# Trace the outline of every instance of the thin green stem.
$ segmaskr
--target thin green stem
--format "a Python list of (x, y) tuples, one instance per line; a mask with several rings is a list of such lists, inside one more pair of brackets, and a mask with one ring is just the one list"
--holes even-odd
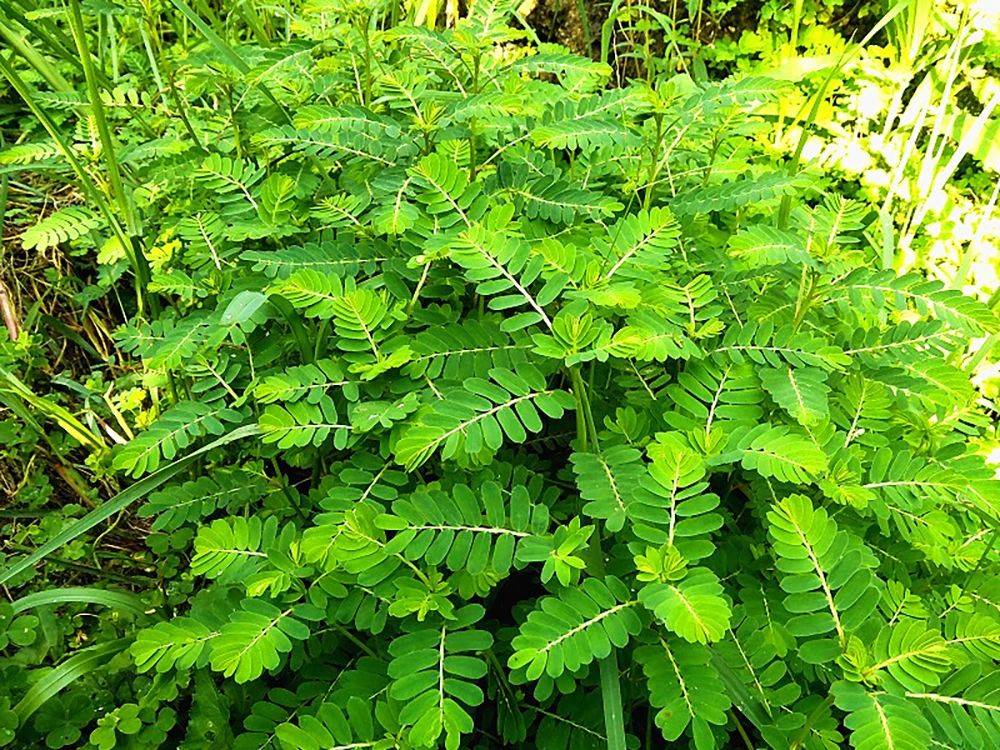
[(250, 28), (257, 42), (263, 45), (270, 43), (270, 40), (262, 24), (260, 17), (253, 4), (252, 0), (248, 0), (240, 5), (240, 13), (244, 20)]
[(575, 403), (575, 407), (574, 411), (576, 420), (578, 449), (581, 451), (587, 451), (588, 447), (588, 432), (585, 413), (582, 400), (582, 384), (578, 373), (574, 367), (570, 372), (572, 387), (572, 391)]
[[(599, 662), (599, 669), (606, 737), (609, 750), (626, 750), (626, 740), (617, 652), (613, 649), (610, 654)], [(576, 406), (577, 432), (577, 442), (580, 450), (587, 450), (589, 437), (595, 451), (599, 449), (598, 438), (586, 386), (578, 368), (574, 366), (569, 369)], [(592, 566), (591, 573), (597, 577), (604, 577), (604, 555), (601, 546), (599, 534), (595, 533), (591, 539), (593, 546)]]
[(792, 326), (793, 330), (798, 330), (812, 302), (815, 285), (816, 275), (807, 265), (803, 264), (801, 273), (799, 286), (796, 298), (796, 302)]
[[(124, 238), (125, 249), (133, 263), (136, 279), (137, 308), (142, 311), (151, 275), (150, 266), (136, 237), (138, 233), (138, 222), (135, 217), (131, 202), (125, 191), (117, 158), (116, 147), (111, 135), (88, 47), (79, 0), (70, 0), (71, 30), (76, 43), (85, 78), (90, 108), (96, 124), (111, 191), (120, 215), (124, 218), (126, 230)], [(159, 311), (155, 298), (150, 298), (150, 307), (154, 314)]]
[[(4, 237), (4, 229), (5, 219), (8, 201), (8, 176), (6, 172), (0, 173), (0, 238)], [(0, 129), (0, 149), (3, 149), (6, 145), (2, 129)], [(2, 249), (2, 245), (0, 245), (0, 261), (3, 261)], [(11, 339), (15, 338), (13, 331), (11, 331)]]
[[(789, 174), (793, 174), (797, 171), (811, 127), (817, 116), (828, 87), (832, 81), (865, 46), (878, 33), (909, 5), (909, 0), (898, 0), (880, 20), (868, 32), (858, 44), (847, 46), (824, 78), (814, 98), (808, 115), (803, 124), (801, 133), (789, 167)], [(777, 223), (778, 229), (784, 229), (787, 225), (792, 203), (792, 195), (785, 195), (782, 199), (779, 210)]]
[(596, 426), (590, 404), (589, 394), (578, 367), (571, 367), (570, 371), (574, 397), (578, 405), (578, 416), (577, 423), (579, 431), (581, 423), (579, 412), (583, 413), (582, 425), (583, 425), (582, 441), (585, 446), (589, 437), (595, 451), (600, 449)]
[(588, 4), (581, 0), (576, 0), (576, 6), (583, 35), (586, 54), (591, 56), (593, 49), (593, 39), (587, 7)]
[[(38, 39), (53, 53), (79, 70), (82, 70), (80, 63), (69, 49), (72, 45), (62, 32), (52, 24), (51, 19), (45, 18), (34, 20), (5, 0), (0, 0), (0, 10), (4, 11), (7, 18), (16, 20), (18, 24), (28, 31), (30, 35)], [(49, 30), (43, 27), (44, 22), (49, 24)]]
[(114, 84), (118, 83), (120, 76), (119, 66), (118, 37), (113, 14), (108, 17), (109, 27), (109, 50), (111, 66), (111, 79)]
[(616, 650), (612, 650), (610, 654), (599, 662), (599, 668), (606, 737), (609, 750), (626, 750), (626, 743), (619, 671)]
[(11, 48), (21, 55), (36, 72), (44, 78), (53, 89), (60, 92), (73, 92), (73, 87), (46, 58), (39, 53), (23, 36), (4, 24), (0, 22), (0, 38), (4, 39)]
[(730, 709), (729, 713), (735, 724), (738, 733), (748, 750), (754, 750), (754, 745), (742, 724), (735, 710)]
[(807, 718), (805, 723), (790, 745), (790, 750), (795, 750), (802, 746), (812, 727), (813, 723), (823, 716), (824, 712), (833, 704), (833, 700), (832, 696), (828, 696), (825, 700), (817, 704)]
[(175, 85), (174, 74), (172, 69), (167, 65), (165, 69), (167, 76), (168, 88), (177, 108), (179, 116), (186, 131), (199, 150), (205, 150), (203, 145), (192, 125), (187, 115), (187, 110), (186, 105)]
[(280, 312), (287, 322), (297, 343), (304, 363), (312, 361), (313, 347), (310, 338), (303, 325), (298, 315), (290, 303), (280, 297), (272, 297), (271, 302), (278, 311)]
[[(50, 555), (46, 558), (48, 562), (68, 569), (94, 576), (100, 579), (112, 580), (119, 583), (130, 585), (135, 585), (137, 577), (146, 578), (145, 574), (133, 570), (129, 571), (129, 575), (125, 576), (103, 568), (99, 568), (55, 555)], [(7, 545), (10, 549), (26, 553), (33, 553), (35, 548), (12, 542)]]
[(367, 107), (371, 99), (372, 79), (372, 51), (370, 35), (371, 16), (362, 16), (360, 28), (364, 44), (364, 81), (361, 105)]
[(79, 182), (83, 192), (105, 217), (116, 236), (124, 247), (128, 248), (128, 238), (115, 212), (108, 202), (104, 193), (95, 183), (78, 158), (76, 152), (62, 134), (46, 111), (40, 106), (36, 92), (23, 81), (9, 60), (0, 55), (0, 75), (4, 76), (42, 125), (71, 167)]
[(151, 71), (157, 90), (159, 96), (163, 96), (164, 86), (156, 60), (149, 34), (144, 20), (140, 20), (138, 24), (140, 36), (149, 62)]

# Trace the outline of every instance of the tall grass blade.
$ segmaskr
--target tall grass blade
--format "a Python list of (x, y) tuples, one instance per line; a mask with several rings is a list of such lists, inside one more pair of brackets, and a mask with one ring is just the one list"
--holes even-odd
[[(136, 277), (136, 292), (139, 310), (143, 310), (143, 305), (151, 275), (150, 267), (138, 238), (139, 226), (131, 200), (126, 193), (117, 156), (116, 145), (111, 135), (103, 102), (100, 95), (78, 0), (70, 0), (70, 11), (71, 28), (85, 76), (90, 110), (96, 124), (101, 145), (102, 157), (105, 163), (112, 194), (126, 225), (125, 250), (132, 262)], [(156, 313), (155, 303), (151, 306)]]
[(64, 407), (53, 400), (35, 393), (15, 375), (4, 368), (0, 368), (0, 402), (4, 402), (9, 408), (14, 408), (5, 396), (14, 397), (55, 423), (79, 444), (91, 449), (100, 451), (106, 449), (106, 445), (100, 435), (92, 431)]
[(11, 603), (14, 614), (37, 607), (66, 603), (81, 603), (102, 605), (111, 608), (137, 615), (142, 614), (145, 608), (141, 599), (133, 594), (126, 592), (113, 591), (89, 587), (68, 587), (54, 589), (33, 593), (18, 599)]
[[(835, 76), (840, 73), (853, 58), (862, 51), (869, 41), (915, 0), (899, 0), (872, 28), (858, 44), (846, 47), (837, 61), (829, 70), (815, 95), (807, 117), (803, 124), (798, 143), (788, 168), (789, 174), (795, 174), (798, 170), (804, 148), (813, 124), (818, 114), (827, 89)], [(791, 196), (787, 195), (781, 200), (777, 223), (779, 230), (786, 227), (791, 208)]]
[[(250, 71), (250, 67), (237, 52), (237, 51), (218, 35), (185, 0), (169, 0), (193, 26), (201, 33), (214, 49), (239, 71), (244, 74)], [(277, 107), (289, 124), (293, 123), (292, 118), (286, 107), (277, 99), (266, 85), (258, 82), (258, 86), (268, 100)]]
[(612, 650), (610, 654), (599, 662), (599, 669), (606, 738), (608, 750), (626, 750), (626, 738), (625, 734), (619, 671), (616, 650)]
[(4, 76), (42, 125), (72, 169), (86, 198), (101, 212), (124, 248), (129, 246), (129, 240), (125, 230), (102, 190), (96, 185), (73, 149), (47, 112), (40, 104), (40, 98), (36, 93), (19, 75), (10, 61), (0, 55), (0, 75)]
[(106, 662), (129, 645), (130, 639), (118, 639), (81, 650), (69, 657), (52, 670), (45, 673), (28, 691), (21, 700), (14, 706), (13, 710), (22, 725), (42, 705), (80, 677), (87, 674)]
[(0, 584), (5, 583), (34, 565), (59, 548), (80, 536), (148, 494), (191, 465), (196, 459), (228, 444), (258, 434), (257, 424), (249, 424), (240, 427), (143, 478), (72, 524), (30, 554), (20, 559), (0, 571)]

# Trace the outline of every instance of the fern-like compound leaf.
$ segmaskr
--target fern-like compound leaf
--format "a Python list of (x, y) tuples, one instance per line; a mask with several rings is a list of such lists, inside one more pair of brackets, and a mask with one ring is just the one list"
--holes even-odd
[(253, 394), (258, 403), (265, 404), (303, 400), (311, 404), (319, 404), (330, 391), (341, 391), (352, 401), (358, 398), (357, 383), (348, 377), (341, 363), (335, 359), (325, 358), (312, 363), (288, 368), (281, 373), (265, 376), (254, 386)]
[(732, 432), (726, 454), (721, 455), (720, 460), (738, 460), (745, 469), (752, 470), (767, 478), (773, 477), (781, 481), (800, 483), (809, 483), (826, 469), (829, 461), (825, 452), (806, 437), (787, 428), (768, 424), (762, 424), (752, 428), (740, 427)]
[(343, 277), (353, 277), (359, 274), (370, 274), (378, 262), (386, 260), (363, 246), (335, 241), (321, 241), (283, 248), (276, 250), (248, 250), (241, 253), (241, 258), (253, 263), (253, 270), (261, 272), (270, 278), (287, 278), (297, 271), (308, 270)]
[(270, 404), (262, 412), (258, 421), (262, 440), (266, 443), (275, 443), (282, 448), (321, 446), (330, 436), (335, 447), (342, 448), (347, 445), (352, 425), (340, 419), (336, 405), (330, 397), (324, 395), (315, 404), (305, 400), (288, 403), (284, 405)]
[(694, 568), (686, 573), (681, 579), (647, 584), (639, 591), (639, 599), (667, 628), (688, 642), (704, 644), (722, 639), (728, 627), (731, 615), (731, 608), (722, 595), (722, 588), (716, 575), (706, 568)]
[[(327, 750), (331, 748), (366, 748), (370, 750), (390, 750), (397, 745), (391, 738), (381, 738), (376, 735), (376, 726), (372, 714), (373, 708), (359, 696), (351, 696), (344, 707), (332, 702), (323, 702), (314, 715), (308, 714), (275, 725), (273, 736), (279, 741), (282, 750)], [(265, 738), (264, 743), (271, 742)]]
[(194, 543), (195, 554), (191, 562), (191, 569), (194, 574), (215, 578), (225, 575), (230, 580), (242, 579), (255, 572), (266, 557), (265, 549), (273, 542), (277, 532), (277, 519), (273, 517), (262, 523), (258, 517), (245, 518), (237, 517), (230, 519), (218, 519), (200, 528)]
[(425, 462), (439, 448), (443, 459), (472, 460), (482, 453), (493, 454), (507, 440), (517, 443), (525, 442), (529, 433), (537, 432), (542, 428), (541, 413), (553, 419), (559, 419), (567, 409), (572, 407), (572, 399), (564, 391), (549, 388), (535, 367), (523, 366), (514, 371), (493, 367), (489, 372), (490, 379), (472, 378), (465, 380), (462, 387), (449, 392), (446, 397), (435, 401), (405, 426), (395, 446), (395, 456), (400, 463), (411, 469)]
[(306, 616), (315, 620), (317, 613), (307, 605), (297, 605), (283, 610), (261, 599), (247, 599), (211, 643), (211, 668), (227, 677), (231, 677), (238, 683), (244, 683), (259, 678), (265, 670), (272, 670), (279, 667), (282, 655), (292, 651), (293, 641), (305, 641), (309, 636), (309, 628), (301, 618)]
[(605, 520), (607, 529), (613, 532), (620, 531), (624, 526), (642, 471), (641, 453), (630, 446), (613, 446), (599, 453), (575, 452), (570, 456), (581, 496), (586, 502), (582, 510), (588, 516)]
[(613, 647), (622, 648), (641, 629), (640, 621), (634, 609), (637, 601), (630, 598), (627, 589), (620, 580), (610, 577), (604, 580), (588, 577), (577, 588), (567, 589), (557, 596), (543, 597), (536, 608), (530, 612), (512, 643), (514, 651), (507, 663), (513, 669), (524, 669), (528, 679), (537, 679), (544, 674), (557, 679), (566, 670), (574, 671), (595, 660), (607, 656)]
[(703, 458), (676, 433), (660, 433), (657, 441), (646, 448), (652, 460), (647, 473), (640, 478), (628, 514), (633, 522), (632, 532), (640, 539), (654, 545), (668, 544), (676, 547), (688, 561), (693, 561), (709, 556), (715, 548), (708, 536), (723, 524), (723, 517), (715, 511), (720, 501), (716, 494), (707, 491), (708, 483), (704, 481), (707, 469)]
[(221, 435), (228, 426), (243, 421), (243, 414), (220, 403), (210, 404), (192, 401), (183, 401), (176, 404), (165, 412), (145, 431), (117, 450), (113, 459), (114, 468), (125, 471), (135, 477), (157, 470), (163, 460), (173, 459), (179, 452), (193, 443), (197, 438), (208, 435)]
[(97, 213), (83, 206), (68, 206), (50, 214), (25, 231), (20, 239), (24, 249), (41, 251), (78, 238), (102, 226), (105, 222)]
[(676, 742), (687, 729), (691, 735), (696, 748), (714, 748), (718, 746), (711, 730), (711, 726), (721, 726), (726, 723), (730, 700), (723, 683), (711, 663), (711, 655), (707, 648), (664, 638), (655, 644), (643, 646), (636, 650), (636, 659), (641, 664), (648, 684), (651, 704), (658, 710), (654, 717), (655, 724), (668, 742)]
[(158, 531), (173, 531), (188, 523), (209, 516), (218, 509), (243, 506), (262, 497), (266, 489), (254, 476), (242, 471), (216, 471), (209, 475), (178, 485), (169, 486), (150, 495), (147, 502), (138, 509), (141, 517), (154, 517), (152, 529)]
[(859, 684), (840, 681), (831, 686), (836, 706), (847, 714), (845, 724), (851, 731), (851, 742), (853, 747), (866, 750), (918, 750), (929, 746), (931, 726), (914, 703), (903, 697), (885, 692), (868, 692)]
[(953, 657), (949, 645), (939, 633), (918, 620), (907, 620), (883, 629), (876, 638), (871, 650), (873, 663), (866, 665), (864, 669), (865, 678), (875, 684), (885, 682), (883, 672), (895, 683), (910, 691), (919, 691), (939, 685), (942, 674), (951, 668)]
[(461, 737), (473, 732), (474, 722), (469, 710), (483, 703), (485, 695), (476, 682), (485, 676), (487, 669), (481, 654), (492, 645), (493, 639), (487, 631), (471, 628), (484, 615), (480, 605), (469, 605), (456, 612), (454, 622), (405, 634), (394, 639), (388, 648), (392, 657), (388, 670), (392, 683), (390, 695), (405, 704), (400, 713), (400, 721), (408, 728), (407, 737), (416, 746), (430, 746), (444, 733), (446, 748), (459, 748)]
[(192, 617), (182, 617), (160, 622), (153, 626), (139, 631), (136, 640), (130, 649), (138, 672), (145, 672), (151, 670), (162, 673), (177, 669), (182, 670), (197, 666), (202, 666), (206, 663), (209, 645), (219, 634)]
[(828, 401), (830, 389), (827, 383), (827, 373), (819, 368), (782, 366), (775, 368), (763, 367), (758, 372), (764, 389), (770, 394), (777, 404), (787, 411), (796, 421), (805, 426), (812, 425), (829, 418), (829, 408)]
[(447, 493), (435, 489), (419, 491), (392, 504), (392, 513), (378, 517), (375, 522), (379, 528), (406, 534), (409, 541), (401, 551), (412, 560), (421, 559), (429, 565), (444, 564), (453, 571), (463, 570), (472, 575), (478, 575), (488, 570), (498, 575), (506, 575), (517, 558), (520, 546), (528, 539), (546, 532), (548, 527), (548, 511), (546, 506), (533, 503), (525, 485), (515, 485), (508, 498), (496, 482), (488, 481), (474, 491), (466, 485), (456, 485)]
[(755, 268), (788, 263), (814, 265), (815, 262), (797, 233), (764, 225), (748, 226), (730, 237), (728, 247), (730, 255), (748, 267)]
[(859, 269), (840, 282), (831, 290), (830, 299), (843, 299), (854, 305), (873, 306), (877, 308), (912, 309), (921, 314), (930, 315), (968, 334), (979, 335), (1000, 330), (1000, 318), (982, 303), (954, 289), (946, 289), (939, 281), (926, 279), (916, 274), (898, 276), (892, 271), (870, 271), (866, 269)]
[(798, 637), (809, 639), (832, 632), (837, 636), (837, 642), (823, 641), (808, 644), (802, 649), (803, 657), (811, 661), (824, 661), (835, 655), (845, 645), (847, 634), (859, 628), (873, 614), (879, 598), (876, 580), (871, 571), (873, 564), (870, 555), (859, 542), (851, 540), (847, 532), (839, 530), (836, 523), (823, 508), (815, 508), (809, 499), (801, 495), (790, 495), (779, 502), (768, 512), (769, 532), (777, 558), (777, 565), (781, 575), (781, 587), (787, 594), (783, 605), (793, 616), (787, 624), (789, 632)]

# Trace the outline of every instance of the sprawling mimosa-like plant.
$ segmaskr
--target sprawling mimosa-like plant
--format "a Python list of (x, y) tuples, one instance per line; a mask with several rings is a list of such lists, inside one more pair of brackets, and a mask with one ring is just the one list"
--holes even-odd
[[(989, 308), (939, 284), (883, 268), (877, 217), (818, 176), (791, 172), (767, 153), (768, 111), (786, 89), (760, 77), (696, 83), (686, 76), (607, 89), (608, 66), (529, 39), (510, 19), (514, 3), (477, 2), (453, 31), (379, 26), (364, 5), (310, 6), (293, 42), (232, 48), (218, 40), (173, 63), (171, 96), (149, 104), (143, 126), (119, 130), (121, 168), (134, 180), (135, 247), (104, 247), (109, 275), (150, 264), (142, 310), (118, 337), (160, 399), (160, 416), (112, 455), (112, 469), (139, 480), (219, 436), (243, 436), (202, 454), (139, 505), (171, 566), (105, 667), (112, 682), (134, 672), (147, 722), (164, 705), (178, 711), (177, 741), (255, 748), (607, 747), (974, 748), (998, 745), (1000, 621), (994, 587), (997, 486), (976, 445), (987, 421), (964, 367), (969, 339), (1000, 330)], [(74, 206), (47, 217), (26, 238), (36, 248), (110, 226), (94, 207)], [(123, 93), (107, 107), (122, 123), (132, 98)], [(90, 741), (113, 747), (109, 719)], [(136, 720), (128, 703), (109, 715)]]

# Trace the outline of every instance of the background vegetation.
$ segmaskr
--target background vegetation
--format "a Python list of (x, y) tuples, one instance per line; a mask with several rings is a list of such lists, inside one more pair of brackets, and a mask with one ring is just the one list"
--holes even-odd
[(758, 1), (465, 3), (328, 0), (223, 3), (0, 0), (0, 743), (13, 747), (663, 747), (989, 747), (999, 745), (996, 440), (1000, 56), (1000, 14), (991, 2)]

